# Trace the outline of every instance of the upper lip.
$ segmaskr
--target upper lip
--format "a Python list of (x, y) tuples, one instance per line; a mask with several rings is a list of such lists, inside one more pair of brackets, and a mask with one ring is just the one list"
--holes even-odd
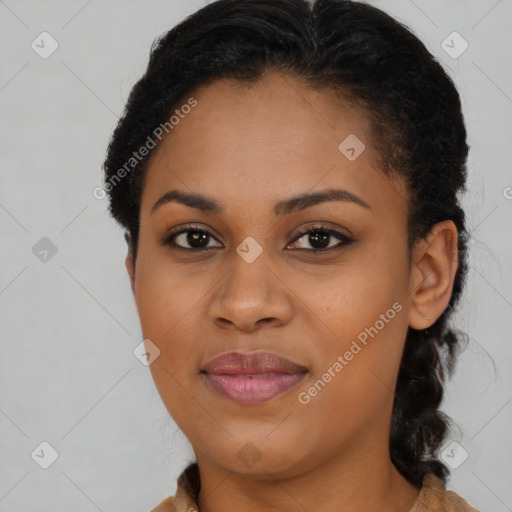
[(220, 355), (212, 359), (203, 366), (202, 371), (213, 374), (246, 375), (251, 375), (267, 373), (302, 373), (307, 371), (307, 368), (275, 353), (263, 351), (245, 353), (241, 352), (232, 352)]

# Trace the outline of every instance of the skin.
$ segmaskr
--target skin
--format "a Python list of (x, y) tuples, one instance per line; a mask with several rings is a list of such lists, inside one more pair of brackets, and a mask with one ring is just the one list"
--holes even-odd
[[(410, 261), (407, 250), (408, 192), (402, 183), (381, 173), (371, 139), (369, 121), (363, 112), (325, 91), (313, 90), (290, 76), (272, 72), (251, 86), (220, 79), (192, 94), (199, 104), (165, 138), (150, 161), (142, 195), (137, 260), (129, 253), (126, 260), (144, 337), (159, 347), (161, 354), (149, 367), (164, 405), (192, 444), (199, 464), (202, 488), (198, 499), (201, 512), (304, 510), (401, 512), (411, 508), (420, 491), (401, 476), (390, 460), (388, 443), (395, 384), (408, 326), (423, 330), (433, 323), (449, 304), (457, 263), (457, 231), (451, 220), (436, 224), (427, 238), (414, 246)], [(263, 404), (240, 405), (215, 393), (200, 373), (201, 366), (216, 355), (236, 350), (249, 351), (270, 350), (308, 368), (308, 374), (298, 387)], [(309, 389), (365, 329), (371, 326), (397, 302), (403, 307), (307, 405), (298, 402), (298, 394)], [(348, 201), (329, 201), (279, 217), (274, 214), (274, 203), (299, 194), (331, 189), (345, 189), (365, 200), (370, 209)], [(158, 242), (170, 229), (190, 222), (211, 233), (208, 252), (179, 249)], [(356, 242), (329, 253), (315, 253), (307, 233), (297, 240), (299, 230), (319, 224), (353, 237)], [(172, 201), (150, 212), (157, 199), (172, 189), (209, 196), (220, 203), (224, 212), (213, 214)], [(350, 134), (355, 134), (367, 147), (355, 161), (349, 161), (337, 147)], [(248, 264), (235, 250), (249, 236), (263, 248), (259, 258)], [(251, 442), (261, 459), (249, 466), (240, 456)], [(174, 242), (188, 248), (186, 234)], [(330, 237), (329, 246), (339, 245), (339, 239)]]

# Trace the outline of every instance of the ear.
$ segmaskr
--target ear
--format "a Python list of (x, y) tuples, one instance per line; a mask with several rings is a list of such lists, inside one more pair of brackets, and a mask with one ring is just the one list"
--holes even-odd
[(413, 249), (410, 282), (411, 307), (409, 311), (409, 326), (418, 330), (425, 329), (435, 323), (448, 306), (452, 293), (454, 281), (459, 262), (458, 255), (458, 233), (455, 225), (451, 220), (436, 223), (426, 238), (418, 242)]
[(124, 236), (128, 246), (128, 253), (125, 260), (125, 266), (130, 278), (132, 291), (135, 293), (135, 259), (133, 255), (133, 246), (131, 237), (129, 233), (126, 231)]

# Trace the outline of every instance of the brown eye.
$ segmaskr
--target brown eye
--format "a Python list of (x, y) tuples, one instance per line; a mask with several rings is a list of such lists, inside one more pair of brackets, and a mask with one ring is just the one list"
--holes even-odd
[[(354, 240), (346, 235), (335, 230), (322, 226), (314, 227), (300, 233), (298, 237), (294, 240), (293, 244), (297, 245), (297, 241), (304, 238), (306, 246), (308, 243), (311, 247), (311, 249), (307, 247), (295, 247), (301, 250), (310, 250), (313, 252), (327, 252), (333, 250), (340, 249), (354, 242)], [(335, 242), (337, 238), (338, 243), (331, 244), (331, 242)]]
[[(294, 249), (304, 250), (316, 253), (330, 252), (332, 250), (337, 250), (352, 244), (355, 240), (340, 232), (333, 229), (322, 226), (315, 226), (299, 234), (291, 245), (295, 245)], [(176, 249), (181, 249), (191, 251), (205, 251), (223, 247), (222, 244), (216, 245), (209, 245), (213, 242), (218, 242), (214, 236), (208, 231), (192, 225), (190, 226), (183, 226), (175, 229), (168, 234), (161, 240), (161, 244), (170, 246)], [(302, 246), (297, 242), (303, 238), (305, 246)]]
[(208, 250), (215, 248), (222, 247), (222, 245), (210, 246), (208, 245), (210, 241), (214, 240), (216, 241), (212, 234), (205, 230), (192, 226), (185, 226), (166, 235), (164, 239), (161, 241), (162, 245), (170, 245), (180, 249), (189, 250)]

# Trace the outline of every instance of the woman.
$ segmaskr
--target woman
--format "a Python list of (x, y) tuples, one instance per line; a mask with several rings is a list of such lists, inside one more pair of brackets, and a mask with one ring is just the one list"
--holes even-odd
[(460, 295), (466, 270), (467, 231), (457, 195), (464, 190), (468, 149), (459, 95), (444, 70), (410, 31), (382, 11), (361, 3), (340, 0), (218, 0), (200, 10), (159, 39), (152, 51), (147, 71), (132, 90), (124, 114), (111, 139), (104, 169), (111, 214), (125, 228), (129, 251), (126, 259), (152, 374), (166, 408), (192, 444), (197, 461), (181, 474), (176, 495), (163, 501), (154, 511), (361, 511), (475, 510), (445, 485), (449, 472), (437, 455), (450, 421), (440, 410), (445, 374), (452, 372), (460, 340), (448, 322)]

